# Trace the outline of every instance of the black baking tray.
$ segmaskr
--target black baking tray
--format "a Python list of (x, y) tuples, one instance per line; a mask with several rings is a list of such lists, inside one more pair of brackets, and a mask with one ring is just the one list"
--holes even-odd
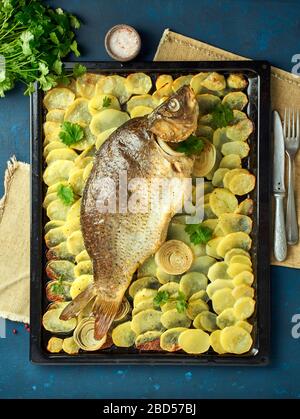
[[(92, 353), (82, 353), (72, 356), (63, 353), (51, 354), (46, 351), (46, 339), (50, 337), (42, 327), (42, 317), (47, 303), (45, 295), (45, 286), (47, 279), (45, 272), (46, 257), (45, 259), (46, 248), (43, 236), (43, 228), (45, 221), (45, 215), (42, 206), (44, 191), (42, 175), (44, 166), (43, 159), (43, 132), (42, 125), (44, 120), (43, 91), (37, 90), (31, 97), (31, 289), (30, 321), (31, 325), (30, 342), (30, 360), (37, 364), (150, 364), (191, 365), (263, 366), (269, 363), (270, 341), (270, 270), (271, 186), (270, 99), (270, 67), (267, 61), (223, 61), (151, 62), (142, 62), (124, 63), (91, 61), (93, 62), (82, 62), (90, 72), (126, 75), (131, 72), (142, 71), (155, 78), (158, 74), (167, 73), (177, 76), (205, 71), (215, 71), (225, 74), (232, 72), (242, 72), (249, 80), (248, 92), (249, 101), (247, 113), (254, 123), (255, 129), (249, 140), (252, 145), (247, 165), (257, 177), (257, 188), (250, 194), (255, 203), (253, 216), (252, 249), (253, 268), (255, 276), (256, 300), (256, 312), (254, 316), (254, 344), (249, 353), (238, 356), (229, 354), (219, 355), (212, 351), (199, 356), (194, 356), (179, 352), (172, 353), (154, 352), (139, 352), (135, 349), (114, 348)], [(67, 62), (66, 69), (71, 71), (75, 63)]]

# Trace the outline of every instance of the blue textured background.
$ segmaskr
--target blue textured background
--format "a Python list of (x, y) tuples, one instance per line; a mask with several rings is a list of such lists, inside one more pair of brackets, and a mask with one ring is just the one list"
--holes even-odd
[[(291, 318), (296, 313), (300, 313), (300, 284), (299, 271), (283, 268), (272, 268), (272, 352), (271, 365), (263, 368), (224, 368), (152, 366), (148, 367), (105, 366), (91, 367), (43, 367), (31, 365), (28, 360), (28, 334), (22, 325), (7, 322), (7, 339), (0, 339), (0, 398), (58, 397), (63, 398), (149, 398), (153, 397), (190, 398), (244, 398), (300, 398), (300, 339), (293, 339), (291, 335)], [(151, 60), (163, 30), (167, 28), (249, 57), (259, 59), (267, 59), (273, 64), (290, 71), (292, 54), (299, 53), (300, 4), (298, 0), (113, 0), (58, 0), (49, 2), (78, 14), (84, 22), (78, 38), (83, 52), (82, 59), (108, 59), (103, 46), (103, 38), (108, 28), (117, 23), (128, 23), (136, 27), (142, 35), (143, 48), (140, 58)], [(29, 161), (29, 101), (18, 89), (0, 101), (0, 176), (4, 173), (7, 159), (14, 153), (19, 160)], [(18, 335), (11, 334), (13, 327), (18, 329)]]

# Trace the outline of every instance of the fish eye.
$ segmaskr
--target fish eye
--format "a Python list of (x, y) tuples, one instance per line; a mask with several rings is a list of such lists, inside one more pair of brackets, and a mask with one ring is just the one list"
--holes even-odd
[(175, 112), (179, 110), (180, 106), (180, 104), (178, 100), (174, 98), (172, 99), (171, 99), (168, 105), (168, 108), (173, 112)]

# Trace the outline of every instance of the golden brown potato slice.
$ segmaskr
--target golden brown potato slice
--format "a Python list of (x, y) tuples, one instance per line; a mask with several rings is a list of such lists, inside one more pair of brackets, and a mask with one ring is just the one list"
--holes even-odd
[(249, 351), (251, 347), (253, 342), (251, 336), (247, 331), (240, 327), (236, 326), (230, 326), (222, 330), (220, 336), (220, 341), (222, 346), (227, 352), (236, 354), (240, 354), (245, 353)]
[(92, 118), (92, 116), (89, 111), (89, 100), (84, 98), (78, 98), (66, 109), (65, 113), (64, 120), (70, 122), (74, 124), (78, 124), (83, 127), (88, 126)]
[(132, 94), (146, 94), (150, 91), (152, 87), (152, 83), (151, 79), (147, 74), (143, 73), (136, 72), (129, 75), (127, 77), (125, 81), (126, 87), (128, 91)]
[(242, 196), (247, 194), (251, 192), (255, 187), (256, 180), (255, 176), (249, 173), (239, 173), (235, 175), (234, 175), (232, 179), (230, 181), (228, 186), (230, 191), (236, 195)]
[(58, 123), (62, 123), (64, 120), (64, 118), (65, 110), (61, 109), (51, 109), (46, 115), (46, 121)]
[(235, 89), (242, 90), (246, 88), (248, 83), (243, 74), (237, 73), (233, 73), (229, 75), (227, 79), (227, 86), (231, 89)]
[(96, 89), (96, 85), (98, 81), (105, 78), (105, 76), (99, 74), (91, 73), (85, 73), (85, 74), (81, 76), (76, 79), (76, 90), (78, 95), (83, 97), (89, 99), (93, 98)]
[(156, 84), (156, 89), (158, 90), (162, 87), (169, 83), (172, 83), (173, 81), (173, 79), (171, 75), (161, 74), (163, 75), (159, 75), (156, 81), (155, 86)]
[(234, 248), (240, 248), (247, 251), (251, 248), (252, 241), (248, 234), (247, 234), (243, 232), (234, 232), (220, 238), (221, 239), (217, 246), (217, 253), (222, 257), (224, 257), (226, 253), (230, 250)]
[(224, 213), (234, 212), (238, 206), (238, 202), (236, 198), (233, 193), (232, 193), (226, 189), (220, 188), (216, 188), (211, 194), (209, 199), (209, 203), (213, 213), (219, 216)]
[(242, 92), (230, 92), (223, 98), (222, 103), (227, 105), (232, 109), (240, 110), (240, 111), (246, 106), (248, 102), (248, 98), (246, 94)]
[(75, 94), (69, 89), (65, 88), (54, 88), (47, 92), (47, 94), (45, 95), (43, 103), (47, 110), (49, 111), (53, 109), (65, 109), (73, 102), (75, 98)]
[(220, 91), (226, 88), (226, 81), (223, 75), (220, 74), (215, 72), (211, 72), (201, 83), (201, 85), (209, 90), (216, 91)]

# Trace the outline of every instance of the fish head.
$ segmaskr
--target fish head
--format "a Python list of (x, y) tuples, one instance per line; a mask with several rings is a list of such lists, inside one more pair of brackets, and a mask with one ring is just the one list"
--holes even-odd
[(180, 142), (188, 138), (196, 130), (199, 111), (197, 100), (193, 90), (188, 86), (183, 86), (173, 95), (156, 109), (147, 117), (150, 124), (150, 131), (156, 135), (157, 137), (166, 142)]

